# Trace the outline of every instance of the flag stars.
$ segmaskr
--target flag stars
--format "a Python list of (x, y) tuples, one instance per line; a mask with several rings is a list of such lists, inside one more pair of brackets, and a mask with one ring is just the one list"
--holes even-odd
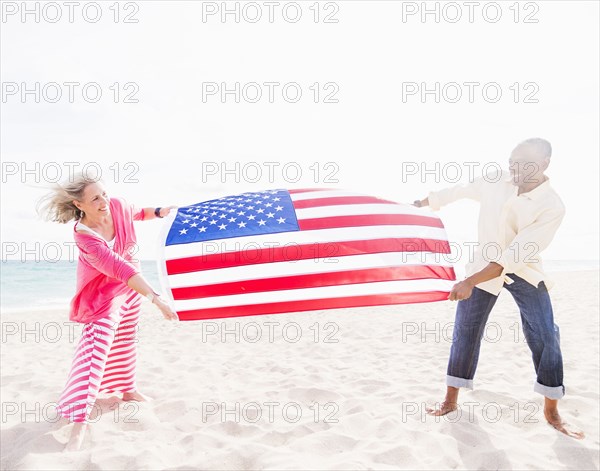
[[(286, 230), (287, 226), (295, 224), (294, 209), (286, 190), (268, 190), (257, 192), (249, 192), (234, 196), (220, 198), (200, 204), (182, 208), (177, 215), (178, 227), (173, 227), (173, 231), (182, 241), (191, 242), (254, 234), (264, 234)], [(193, 233), (190, 228), (194, 229)]]

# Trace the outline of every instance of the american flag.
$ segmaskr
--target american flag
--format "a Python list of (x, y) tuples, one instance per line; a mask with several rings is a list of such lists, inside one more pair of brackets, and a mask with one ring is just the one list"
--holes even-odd
[(162, 234), (162, 252), (158, 262), (163, 289), (171, 298), (180, 320), (196, 320), (339, 308), (439, 301), (447, 298), (455, 277), (454, 269), (442, 254), (451, 253), (442, 221), (433, 214), (415, 207), (347, 191), (326, 189), (278, 189), (244, 193), (203, 202), (172, 211)]

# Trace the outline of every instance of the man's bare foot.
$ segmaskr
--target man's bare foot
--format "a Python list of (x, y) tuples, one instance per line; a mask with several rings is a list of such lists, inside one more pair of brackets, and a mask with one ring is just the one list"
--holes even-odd
[(457, 403), (459, 388), (448, 386), (445, 399), (442, 403), (439, 408), (426, 408), (427, 414), (435, 416), (442, 416), (447, 414), (457, 409)]
[(123, 401), (134, 401), (143, 402), (150, 401), (153, 399), (150, 397), (142, 394), (136, 391), (134, 392), (129, 392), (123, 393)]
[(76, 422), (72, 430), (70, 438), (64, 450), (69, 452), (74, 451), (79, 451), (83, 442), (87, 428), (87, 423), (83, 422)]
[(457, 409), (457, 402), (452, 402), (445, 401), (441, 403), (440, 408), (426, 408), (427, 415), (438, 416), (442, 416), (447, 414)]
[(571, 427), (563, 421), (559, 414), (557, 406), (557, 400), (553, 400), (546, 398), (545, 399), (544, 416), (550, 425), (560, 432), (566, 435), (576, 439), (581, 439), (585, 438), (585, 434), (581, 431), (576, 431), (570, 430)]

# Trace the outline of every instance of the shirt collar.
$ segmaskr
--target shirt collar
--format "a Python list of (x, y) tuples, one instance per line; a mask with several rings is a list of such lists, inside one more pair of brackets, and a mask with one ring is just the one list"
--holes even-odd
[[(523, 196), (528, 198), (532, 200), (537, 199), (543, 196), (550, 188), (549, 177), (545, 176), (545, 181), (541, 184), (529, 192), (523, 193), (518, 196)], [(508, 171), (507, 171), (503, 181), (514, 186), (512, 182), (513, 182), (512, 177)], [(515, 185), (515, 189), (517, 188)]]
[(531, 200), (535, 200), (541, 198), (550, 190), (550, 186), (549, 177), (545, 176), (545, 181), (538, 186), (526, 193), (522, 193), (518, 196), (525, 196)]

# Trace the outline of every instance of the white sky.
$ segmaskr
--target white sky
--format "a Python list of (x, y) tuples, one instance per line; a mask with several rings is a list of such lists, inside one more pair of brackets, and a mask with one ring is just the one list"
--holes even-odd
[[(6, 92), (9, 82), (45, 85), (50, 82), (98, 82), (104, 95), (98, 103), (86, 103), (77, 87), (73, 104), (68, 101), (66, 85), (59, 103), (34, 102), (34, 96), (3, 95), (1, 115), (1, 153), (2, 165), (1, 241), (32, 249), (34, 243), (71, 242), (71, 226), (40, 222), (34, 212), (35, 201), (45, 192), (34, 174), (10, 174), (12, 161), (32, 169), (56, 162), (68, 177), (66, 162), (98, 162), (111, 192), (141, 206), (184, 205), (249, 190), (303, 187), (340, 187), (408, 203), (448, 184), (433, 175), (402, 177), (402, 164), (413, 162), (431, 169), (451, 163), (477, 163), (498, 162), (504, 165), (513, 147), (524, 138), (539, 136), (550, 140), (555, 152), (547, 175), (567, 206), (567, 215), (551, 247), (544, 254), (547, 259), (598, 259), (599, 62), (598, 1), (552, 1), (520, 2), (520, 22), (514, 22), (514, 1), (499, 3), (503, 17), (496, 24), (483, 19), (482, 8), (491, 2), (480, 2), (470, 24), (466, 2), (455, 2), (464, 15), (456, 24), (445, 21), (456, 14), (443, 1), (437, 4), (447, 12), (437, 24), (431, 14), (423, 24), (418, 14), (402, 19), (402, 12), (422, 2), (339, 1), (319, 4), (320, 20), (337, 6), (336, 23), (313, 22), (314, 2), (299, 2), (303, 17), (295, 24), (284, 20), (280, 6), (275, 8), (274, 23), (268, 21), (268, 4), (256, 2), (264, 14), (259, 23), (235, 22), (232, 14), (222, 23), (217, 14), (202, 21), (202, 11), (222, 3), (183, 1), (137, 1), (136, 23), (113, 22), (112, 2), (99, 2), (103, 16), (96, 24), (85, 21), (78, 7), (70, 24), (65, 2), (57, 2), (64, 16), (56, 23), (45, 21), (56, 13), (48, 7), (38, 24), (33, 16), (5, 15), (17, 2), (2, 2), (0, 79)], [(221, 103), (217, 95), (203, 99), (201, 83), (297, 82), (304, 95), (298, 103), (286, 103), (277, 87), (273, 104), (266, 95), (259, 103)], [(496, 82), (504, 93), (498, 104), (484, 101), (480, 86), (475, 89), (475, 102), (435, 103), (431, 94), (425, 104), (416, 95), (403, 100), (401, 83)], [(439, 212), (453, 241), (475, 240), (477, 204), (461, 201)], [(202, 161), (233, 167), (255, 161), (264, 171), (257, 183), (236, 182), (233, 175), (202, 176)], [(136, 224), (142, 259), (154, 258), (160, 221)], [(112, 83), (136, 82), (138, 103), (112, 102)], [(337, 103), (313, 103), (311, 84), (337, 83)], [(280, 168), (286, 164), (298, 165), (304, 177), (296, 183), (285, 181)], [(536, 103), (523, 103), (528, 81), (537, 84)], [(135, 163), (137, 183), (124, 183), (126, 162)], [(336, 183), (325, 182), (328, 161), (337, 166)], [(520, 103), (514, 103), (511, 84), (521, 83)], [(281, 162), (270, 181), (266, 162)], [(121, 171), (118, 180), (109, 168), (116, 163)], [(121, 18), (133, 9), (121, 4)], [(538, 23), (522, 22), (529, 12)], [(41, 13), (44, 2), (26, 2), (30, 9), (38, 3)], [(467, 167), (463, 166), (463, 182), (468, 179)], [(322, 172), (315, 180), (315, 162)]]

